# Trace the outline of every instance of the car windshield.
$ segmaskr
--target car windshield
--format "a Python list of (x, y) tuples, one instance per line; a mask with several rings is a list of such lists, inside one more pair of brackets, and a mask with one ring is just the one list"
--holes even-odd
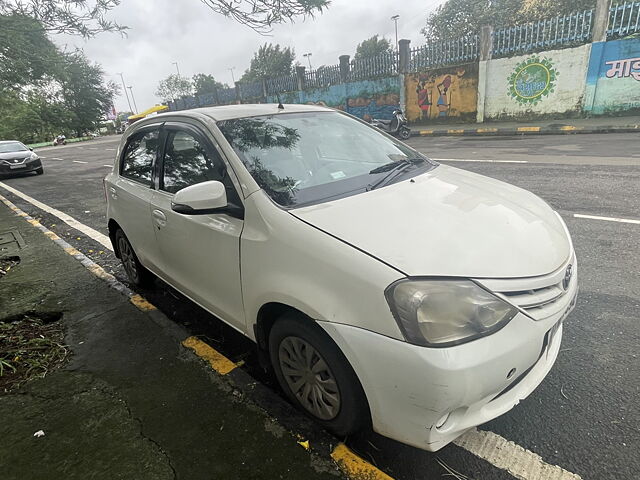
[(0, 153), (10, 153), (15, 152), (28, 151), (27, 147), (25, 147), (22, 143), (18, 142), (9, 142), (5, 143), (0, 143)]
[(394, 180), (414, 175), (433, 168), (436, 164), (409, 147), (382, 134), (373, 128), (346, 115), (336, 112), (306, 112), (302, 113), (290, 113), (234, 119), (219, 122), (218, 126), (258, 184), (277, 203), (286, 207), (292, 207), (312, 204), (356, 194), (379, 186), (383, 177), (392, 176)]

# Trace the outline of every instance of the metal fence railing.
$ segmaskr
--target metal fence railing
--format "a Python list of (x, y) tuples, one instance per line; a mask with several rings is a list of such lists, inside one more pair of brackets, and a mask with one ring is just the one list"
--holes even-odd
[(349, 80), (359, 80), (370, 79), (393, 75), (397, 73), (398, 59), (398, 53), (390, 51), (375, 56), (367, 57), (354, 58), (350, 63)]
[(239, 83), (240, 87), (240, 94), (241, 98), (246, 99), (259, 98), (263, 96), (263, 89), (262, 82), (254, 82), (250, 83)]
[(557, 46), (570, 46), (588, 41), (591, 37), (593, 22), (593, 10), (586, 10), (569, 15), (556, 17), (535, 22), (498, 29), (493, 32), (493, 38), (492, 53), (494, 57), (508, 56), (512, 54), (530, 52)]
[(640, 1), (632, 1), (614, 5), (610, 8), (609, 25), (607, 31), (607, 38), (617, 38), (626, 36), (640, 31)]
[(298, 85), (297, 76), (294, 74), (284, 76), (271, 78), (266, 78), (267, 94), (275, 94), (279, 93), (296, 91), (298, 89)]
[(315, 70), (305, 71), (305, 82), (306, 88), (324, 88), (332, 85), (336, 85), (342, 83), (339, 65), (335, 65), (331, 66), (323, 66), (316, 69)]
[(427, 68), (451, 64), (469, 62), (475, 60), (479, 57), (479, 35), (471, 35), (448, 41), (429, 43), (417, 48), (410, 50), (410, 56), (408, 68), (410, 72), (415, 72)]

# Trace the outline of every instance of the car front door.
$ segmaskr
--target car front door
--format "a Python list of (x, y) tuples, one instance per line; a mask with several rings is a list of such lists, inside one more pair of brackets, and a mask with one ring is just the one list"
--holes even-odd
[(152, 223), (149, 218), (151, 201), (153, 194), (153, 173), (159, 152), (160, 136), (160, 125), (155, 125), (143, 129), (133, 134), (128, 140), (119, 161), (119, 174), (114, 182), (108, 186), (107, 194), (111, 197), (115, 218), (129, 240), (138, 258), (144, 266), (153, 270), (157, 256), (157, 246)]
[(231, 173), (215, 145), (200, 132), (190, 125), (165, 125), (166, 141), (162, 159), (157, 170), (159, 182), (152, 198), (151, 216), (161, 256), (159, 267), (165, 279), (184, 294), (242, 332), (246, 332), (241, 290), (240, 267), (240, 238), (244, 224), (243, 219), (225, 214), (184, 215), (173, 211), (171, 205), (174, 194), (183, 188), (210, 180), (218, 180), (225, 184), (228, 201), (242, 206), (240, 199), (230, 178)]

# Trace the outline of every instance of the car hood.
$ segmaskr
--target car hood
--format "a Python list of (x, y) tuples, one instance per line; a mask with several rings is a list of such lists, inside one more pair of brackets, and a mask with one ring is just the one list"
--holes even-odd
[(30, 157), (32, 152), (30, 151), (26, 152), (24, 151), (20, 151), (18, 152), (17, 152), (0, 153), (0, 160), (10, 160), (17, 159), (21, 160)]
[(289, 210), (294, 216), (374, 256), (410, 276), (428, 275), (497, 278), (529, 277), (547, 274), (555, 270), (568, 259), (571, 249), (571, 242), (559, 217), (543, 200), (528, 191), (487, 177), (444, 165), (440, 165), (429, 172), (376, 190), (321, 204)]

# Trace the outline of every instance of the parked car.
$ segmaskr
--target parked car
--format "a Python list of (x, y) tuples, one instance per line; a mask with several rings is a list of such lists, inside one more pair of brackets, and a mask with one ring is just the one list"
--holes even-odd
[(0, 174), (6, 174), (34, 172), (39, 175), (43, 174), (44, 170), (39, 156), (30, 148), (18, 141), (11, 140), (9, 141), (0, 141)]
[(558, 355), (565, 319), (574, 306), (578, 288), (576, 258), (569, 232), (559, 214), (534, 194), (496, 180), (437, 163), (394, 138), (347, 114), (314, 105), (227, 105), (165, 114), (138, 121), (123, 136), (113, 170), (105, 179), (109, 233), (117, 255), (134, 285), (147, 284), (155, 275), (257, 343), (258, 352), (272, 365), (281, 387), (293, 403), (336, 434), (347, 435), (369, 425), (380, 434), (426, 450), (436, 451), (470, 428), (504, 414), (530, 394), (547, 375)]

